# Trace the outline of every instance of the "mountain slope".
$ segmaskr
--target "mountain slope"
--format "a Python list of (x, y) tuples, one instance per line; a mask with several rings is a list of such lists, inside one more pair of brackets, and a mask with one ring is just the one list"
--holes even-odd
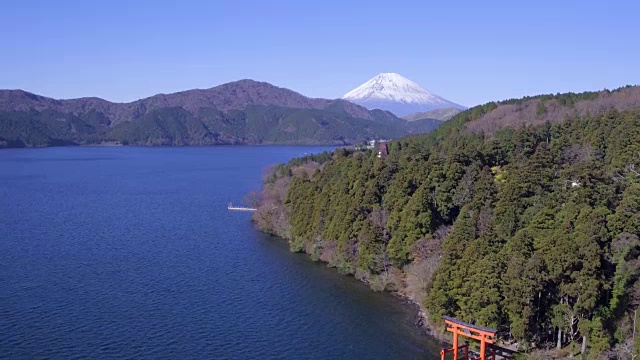
[(488, 112), (465, 124), (466, 128), (476, 133), (492, 134), (503, 128), (515, 128), (561, 122), (567, 118), (577, 118), (589, 115), (600, 114), (612, 109), (619, 111), (640, 109), (640, 86), (628, 86), (611, 91), (607, 90), (595, 92), (571, 93), (552, 95), (543, 95), (518, 99), (513, 99), (485, 105), (492, 109)]
[(33, 94), (20, 90), (0, 90), (0, 111), (29, 110), (33, 109), (37, 111), (48, 109), (79, 115), (86, 113), (92, 110), (103, 114), (116, 124), (126, 121), (130, 121), (156, 109), (171, 107), (180, 107), (192, 113), (196, 112), (201, 108), (215, 108), (221, 111), (240, 110), (252, 105), (266, 105), (303, 109), (322, 109), (329, 106), (336, 106), (341, 107), (349, 114), (355, 117), (367, 119), (373, 119), (366, 110), (341, 100), (335, 100), (308, 98), (291, 90), (274, 86), (268, 83), (251, 80), (240, 80), (208, 89), (197, 89), (169, 94), (160, 94), (128, 103), (114, 103), (98, 98), (83, 98), (64, 100), (57, 100)]
[(465, 107), (454, 103), (428, 91), (412, 81), (396, 73), (381, 73), (346, 94), (341, 98), (370, 109), (381, 109), (390, 111), (398, 116), (405, 116), (414, 113), (427, 111), (442, 108), (452, 108), (464, 109)]
[(426, 118), (424, 119), (415, 120), (411, 121), (408, 121), (406, 127), (407, 131), (411, 134), (421, 134), (430, 132), (434, 130), (443, 124), (443, 121), (436, 119)]
[(243, 80), (207, 89), (199, 89), (169, 94), (161, 94), (129, 103), (114, 103), (98, 98), (84, 98), (65, 100), (57, 100), (18, 90), (0, 90), (0, 147), (33, 146), (46, 146), (64, 144), (97, 144), (105, 142), (146, 145), (268, 144), (272, 143), (301, 144), (348, 144), (374, 138), (395, 138), (415, 132), (415, 126), (408, 130), (407, 122), (388, 112), (377, 110), (371, 111), (345, 100), (334, 100), (309, 98), (290, 90), (251, 80)]
[(420, 112), (412, 114), (402, 117), (404, 119), (408, 121), (414, 121), (424, 119), (434, 119), (444, 121), (451, 119), (454, 116), (463, 110), (456, 108), (443, 108), (441, 109), (437, 109), (425, 112)]

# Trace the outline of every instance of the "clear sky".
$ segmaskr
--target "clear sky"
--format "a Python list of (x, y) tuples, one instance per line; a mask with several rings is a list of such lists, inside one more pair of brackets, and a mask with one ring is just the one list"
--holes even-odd
[(130, 101), (155, 94), (210, 87), (244, 78), (266, 81), (314, 97), (336, 98), (381, 72), (397, 72), (449, 100), (469, 106), (489, 101), (542, 93), (593, 90), (640, 83), (640, 1), (591, 0), (483, 1), (332, 1), (241, 1), (86, 1), (7, 1), (3, 2), (0, 13), (0, 88), (21, 89), (56, 98), (98, 96), (113, 101)]

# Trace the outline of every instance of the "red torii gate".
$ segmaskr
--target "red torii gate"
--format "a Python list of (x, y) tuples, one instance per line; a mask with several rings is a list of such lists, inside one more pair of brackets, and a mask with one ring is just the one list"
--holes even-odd
[[(448, 349), (441, 349), (441, 360), (445, 360), (445, 356), (447, 352), (453, 352), (453, 360), (459, 360), (458, 351), (464, 349), (465, 351), (464, 360), (486, 360), (486, 345), (495, 343), (496, 329), (487, 328), (478, 326), (455, 319), (447, 316), (442, 316), (445, 322), (446, 330), (453, 333), (453, 347)], [(468, 343), (461, 346), (458, 345), (458, 335), (460, 335), (480, 341), (480, 353), (479, 357), (469, 358), (469, 348)], [(492, 350), (490, 355), (492, 360), (495, 360), (495, 350)]]

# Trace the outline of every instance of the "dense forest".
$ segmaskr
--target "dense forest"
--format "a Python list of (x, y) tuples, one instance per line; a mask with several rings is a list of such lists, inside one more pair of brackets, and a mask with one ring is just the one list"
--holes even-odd
[(519, 127), (515, 116), (508, 125), (485, 132), (469, 126), (506, 106), (533, 107), (542, 118), (550, 104), (565, 109), (591, 109), (594, 101), (605, 103), (612, 97), (624, 98), (626, 88), (614, 92), (555, 95), (482, 105), (462, 112), (430, 134), (399, 139), (388, 143), (389, 156), (380, 159), (375, 151), (342, 150), (298, 159), (272, 168), (265, 177), (263, 199), (253, 219), (262, 230), (286, 238), (292, 250), (304, 252), (370, 284), (373, 289), (398, 291), (423, 305), (434, 328), (440, 329), (440, 315), (448, 315), (479, 325), (497, 328), (503, 343), (534, 354), (551, 349), (555, 358), (582, 353), (590, 359), (607, 358), (635, 359), (640, 352), (640, 340), (636, 335), (636, 311), (640, 302), (640, 238), (640, 110), (613, 106), (593, 112), (565, 111), (574, 115)]

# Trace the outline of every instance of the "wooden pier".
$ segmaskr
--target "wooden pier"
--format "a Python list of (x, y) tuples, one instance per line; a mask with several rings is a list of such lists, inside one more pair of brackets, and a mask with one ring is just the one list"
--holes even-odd
[(230, 202), (227, 207), (229, 211), (255, 211), (258, 209), (256, 208), (245, 207), (239, 206), (233, 206), (232, 202), (231, 204)]

